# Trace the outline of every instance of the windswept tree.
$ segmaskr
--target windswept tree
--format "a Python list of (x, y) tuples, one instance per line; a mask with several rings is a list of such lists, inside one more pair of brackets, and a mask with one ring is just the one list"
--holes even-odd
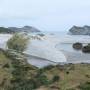
[(26, 36), (26, 34), (23, 34), (17, 33), (13, 35), (12, 38), (9, 39), (7, 43), (8, 49), (16, 50), (18, 52), (22, 52), (27, 48), (28, 40), (29, 42), (29, 37)]

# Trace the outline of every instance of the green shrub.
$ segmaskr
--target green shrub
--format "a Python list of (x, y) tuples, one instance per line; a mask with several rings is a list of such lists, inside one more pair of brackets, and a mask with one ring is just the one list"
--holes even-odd
[(56, 82), (60, 80), (60, 77), (58, 76), (54, 76), (52, 80), (54, 82)]
[(67, 76), (70, 72), (68, 71), (66, 71)]
[(43, 75), (41, 75), (38, 77), (37, 78), (38, 82), (36, 83), (40, 82), (42, 86), (43, 85), (48, 85), (49, 84), (49, 80), (48, 80), (47, 76), (42, 74)]
[(4, 65), (3, 68), (10, 68), (10, 65), (8, 63)]
[(77, 90), (73, 88), (69, 88), (71, 89), (65, 89), (68, 90)]
[(12, 49), (18, 51), (19, 52), (23, 52), (27, 47), (28, 42), (29, 38), (23, 34), (14, 34), (12, 38), (10, 40), (9, 39), (7, 43), (8, 49)]
[(79, 89), (82, 90), (90, 90), (90, 82), (87, 82), (83, 84), (80, 84)]
[(61, 71), (65, 70), (66, 69), (64, 65), (58, 65), (60, 64), (56, 65), (56, 68), (60, 70)]

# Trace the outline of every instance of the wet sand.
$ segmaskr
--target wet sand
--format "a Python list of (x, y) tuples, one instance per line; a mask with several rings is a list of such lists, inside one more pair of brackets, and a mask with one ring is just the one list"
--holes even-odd
[(79, 52), (80, 53), (71, 52), (63, 50), (62, 51), (66, 57), (67, 59), (67, 63), (90, 63), (90, 54), (87, 53), (87, 54)]

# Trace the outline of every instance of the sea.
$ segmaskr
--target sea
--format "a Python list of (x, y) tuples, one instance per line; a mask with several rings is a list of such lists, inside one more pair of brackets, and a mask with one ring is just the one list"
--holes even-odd
[(84, 45), (86, 45), (90, 43), (90, 36), (88, 35), (72, 35), (68, 34), (68, 31), (47, 31), (43, 32), (44, 34), (51, 35), (55, 36), (57, 39), (61, 39), (62, 42), (59, 43), (55, 46), (59, 49), (73, 52), (77, 52), (77, 50), (73, 49), (72, 46), (73, 44), (79, 42), (83, 44)]
[[(67, 31), (46, 31), (42, 32), (39, 32), (45, 34), (46, 35), (50, 35), (56, 37), (56, 38), (61, 40), (62, 42), (57, 43), (56, 45), (56, 49), (62, 51), (64, 55), (65, 55), (67, 59), (67, 63), (90, 63), (90, 54), (82, 53), (82, 51), (81, 50), (77, 50), (73, 49), (72, 45), (77, 42), (79, 42), (83, 44), (84, 45), (88, 45), (86, 44), (90, 43), (90, 36), (86, 35), (69, 35)], [(31, 57), (32, 60), (28, 60), (29, 63), (36, 66), (41, 68), (42, 67), (52, 64), (56, 64), (55, 63), (48, 61), (43, 60), (40, 58), (37, 59), (36, 57)], [(4, 41), (5, 43), (8, 37), (8, 35), (5, 36), (5, 37), (1, 35), (0, 42), (0, 47), (3, 47), (4, 45)]]

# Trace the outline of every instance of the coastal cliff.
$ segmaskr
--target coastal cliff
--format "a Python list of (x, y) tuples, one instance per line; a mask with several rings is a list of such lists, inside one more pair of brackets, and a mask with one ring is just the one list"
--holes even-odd
[(70, 30), (69, 28), (69, 34), (72, 35), (90, 35), (90, 26), (86, 26), (86, 25), (82, 27), (77, 26), (73, 26)]
[(36, 28), (31, 26), (25, 26), (23, 27), (19, 27), (21, 28), (15, 27), (7, 27), (9, 28), (4, 27), (0, 27), (0, 33), (10, 33), (23, 32), (27, 32), (27, 33), (31, 32), (31, 33), (35, 32), (39, 32), (41, 31)]
[(9, 27), (7, 28), (13, 31), (20, 32), (39, 32), (41, 31), (35, 28), (36, 27), (29, 26), (25, 26), (20, 28), (16, 27)]

